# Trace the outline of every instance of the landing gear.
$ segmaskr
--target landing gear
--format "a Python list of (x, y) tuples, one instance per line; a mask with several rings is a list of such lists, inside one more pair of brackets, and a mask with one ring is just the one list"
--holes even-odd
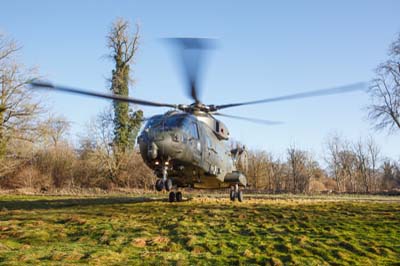
[(239, 190), (239, 185), (237, 184), (233, 185), (235, 186), (231, 186), (230, 195), (230, 199), (231, 201), (235, 201), (236, 197), (240, 203), (241, 202), (243, 201), (243, 191), (241, 190)]
[(171, 191), (169, 194), (169, 202), (172, 202), (170, 203), (177, 201), (177, 202), (181, 202), (182, 200), (182, 193), (179, 191), (175, 193), (176, 192)]
[(243, 191), (239, 190), (241, 191), (238, 191), (237, 196), (239, 202), (242, 202), (243, 200)]
[(171, 191), (169, 194), (169, 202), (175, 202), (173, 201), (180, 202), (182, 201), (182, 192), (179, 191), (175, 193), (176, 192)]
[(231, 201), (235, 201), (235, 191), (231, 189), (230, 194), (230, 199)]
[(165, 182), (164, 185), (165, 183), (165, 188), (168, 192), (169, 191), (172, 189), (173, 183), (172, 185), (172, 180), (168, 178)]
[(172, 190), (173, 186), (172, 180), (171, 179), (167, 177), (167, 167), (164, 167), (162, 170), (162, 178), (159, 178), (156, 182), (155, 187), (157, 191), (161, 191), (165, 188), (168, 191)]
[(162, 170), (162, 178), (157, 179), (155, 186), (155, 187), (157, 191), (162, 191), (164, 188), (166, 191), (170, 191), (169, 196), (169, 202), (173, 202), (178, 201), (176, 202), (181, 202), (183, 198), (182, 196), (182, 192), (178, 191), (176, 192), (172, 191), (173, 189), (173, 184), (172, 179), (167, 177), (167, 167), (164, 167)]
[(158, 179), (156, 182), (155, 187), (157, 191), (161, 191), (165, 188), (168, 191), (172, 190), (173, 184), (172, 185), (172, 181), (171, 179), (167, 179), (164, 183), (164, 180), (162, 179)]
[(182, 192), (179, 191), (175, 193), (177, 194), (174, 196), (176, 196), (176, 200), (177, 202), (181, 202), (182, 200)]
[(169, 202), (174, 202), (175, 201), (175, 197), (176, 197), (175, 193), (171, 191), (169, 194)]
[(162, 179), (157, 179), (155, 186), (156, 190), (158, 191), (162, 191), (164, 187), (164, 184)]

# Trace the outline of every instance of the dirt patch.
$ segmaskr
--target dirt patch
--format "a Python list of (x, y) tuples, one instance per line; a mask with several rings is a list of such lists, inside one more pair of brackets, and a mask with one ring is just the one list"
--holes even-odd
[(152, 244), (166, 244), (170, 242), (170, 239), (168, 237), (158, 236), (153, 238), (152, 238), (150, 242)]
[(145, 247), (147, 244), (147, 239), (145, 238), (137, 238), (132, 241), (132, 245), (134, 245), (136, 247)]

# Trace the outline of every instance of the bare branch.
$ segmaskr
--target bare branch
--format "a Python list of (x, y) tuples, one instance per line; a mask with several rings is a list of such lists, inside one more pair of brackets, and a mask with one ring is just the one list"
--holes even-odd
[(400, 33), (398, 38), (391, 46), (389, 52), (390, 58), (376, 69), (377, 78), (372, 81), (369, 92), (372, 102), (367, 108), (369, 120), (373, 123), (376, 130), (382, 130), (386, 128), (392, 133), (395, 129), (400, 129)]
[(39, 99), (34, 95), (34, 92), (27, 87), (28, 83), (34, 78), (35, 72), (31, 69), (27, 69), (22, 65), (15, 62), (16, 52), (20, 49), (14, 41), (10, 40), (0, 34), (0, 157), (5, 155), (7, 143), (13, 139), (18, 139), (29, 140), (35, 139), (35, 134), (31, 134), (36, 130), (35, 118), (42, 110)]

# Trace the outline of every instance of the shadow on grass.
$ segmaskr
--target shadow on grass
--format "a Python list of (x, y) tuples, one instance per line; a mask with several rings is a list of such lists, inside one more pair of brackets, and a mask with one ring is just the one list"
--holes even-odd
[(0, 211), (4, 209), (9, 210), (22, 210), (45, 209), (56, 209), (72, 207), (81, 206), (109, 205), (116, 204), (126, 204), (150, 202), (165, 202), (169, 200), (162, 198), (140, 197), (103, 197), (101, 198), (78, 198), (56, 199), (30, 200), (12, 200), (0, 201)]

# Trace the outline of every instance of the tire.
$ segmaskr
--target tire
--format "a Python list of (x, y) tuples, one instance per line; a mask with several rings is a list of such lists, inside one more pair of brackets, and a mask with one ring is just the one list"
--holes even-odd
[(230, 192), (230, 199), (231, 201), (235, 201), (235, 192), (236, 191), (232, 190)]
[(237, 195), (239, 202), (242, 202), (243, 200), (243, 191), (239, 191)]
[(163, 180), (161, 179), (157, 179), (155, 186), (156, 190), (158, 191), (162, 191), (164, 187)]
[(176, 200), (177, 202), (181, 202), (182, 200), (182, 194), (179, 190), (177, 193), (176, 191)]
[(169, 191), (172, 189), (172, 180), (169, 178), (168, 178), (165, 183), (165, 188), (168, 192)]
[(169, 202), (174, 202), (176, 197), (176, 196), (174, 192), (170, 192), (169, 195)]

